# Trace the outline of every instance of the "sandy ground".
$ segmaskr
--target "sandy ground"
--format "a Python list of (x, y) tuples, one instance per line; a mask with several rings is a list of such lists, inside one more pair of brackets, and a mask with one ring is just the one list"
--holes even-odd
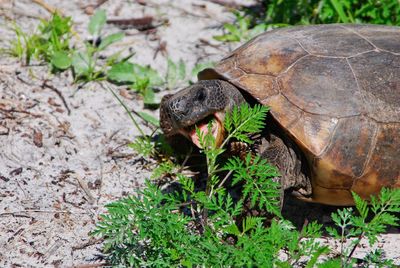
[[(78, 267), (85, 264), (96, 263), (102, 243), (88, 235), (104, 209), (104, 205), (134, 192), (150, 174), (154, 163), (137, 155), (125, 145), (132, 141), (138, 134), (123, 109), (111, 94), (98, 83), (89, 83), (79, 90), (73, 82), (72, 74), (68, 72), (55, 76), (51, 74), (46, 66), (23, 66), (15, 59), (2, 56), (0, 60), (0, 267)], [(134, 29), (125, 30), (126, 36), (123, 40), (109, 49), (106, 54), (122, 48), (130, 49), (136, 52), (133, 61), (143, 65), (150, 65), (162, 74), (166, 72), (167, 57), (176, 61), (183, 58), (189, 71), (197, 62), (217, 61), (236, 45), (221, 45), (212, 39), (212, 35), (221, 34), (221, 25), (233, 19), (231, 13), (223, 6), (206, 1), (184, 0), (148, 0), (142, 1), (108, 1), (99, 8), (105, 9), (109, 18), (138, 18), (151, 15), (161, 21), (169, 21), (152, 32), (140, 32)], [(39, 22), (38, 18), (49, 18), (49, 13), (44, 8), (30, 1), (10, 1), (0, 0), (0, 47), (6, 47), (14, 36), (9, 27), (12, 18), (26, 31), (32, 31)], [(89, 38), (86, 28), (89, 19), (87, 6), (97, 1), (65, 1), (47, 0), (49, 4), (61, 10), (63, 14), (72, 17), (77, 39), (83, 40)], [(400, 262), (400, 236), (396, 231), (384, 235), (377, 246), (384, 248), (387, 257)], [(143, 104), (138, 96), (122, 94), (127, 105), (137, 111), (143, 110)], [(122, 31), (114, 25), (106, 25), (105, 33)], [(164, 53), (156, 53), (164, 43), (167, 47)], [(158, 111), (146, 111), (156, 116)], [(158, 98), (163, 95), (164, 91), (157, 94)], [(363, 257), (361, 249), (358, 256)], [(143, 127), (149, 134), (150, 129)]]

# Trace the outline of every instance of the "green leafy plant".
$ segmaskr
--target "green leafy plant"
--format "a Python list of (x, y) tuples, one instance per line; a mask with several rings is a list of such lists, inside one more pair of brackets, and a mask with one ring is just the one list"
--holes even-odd
[(99, 58), (99, 53), (112, 44), (121, 40), (124, 36), (124, 34), (120, 32), (111, 34), (103, 37), (101, 34), (106, 21), (106, 15), (104, 10), (98, 10), (91, 18), (89, 22), (88, 29), (89, 33), (93, 36), (93, 41), (85, 43), (85, 50), (76, 50), (72, 53), (71, 60), (71, 65), (77, 81), (92, 81), (105, 79), (106, 70), (115, 63), (116, 59), (115, 59), (121, 52), (114, 53), (116, 54), (112, 56), (103, 64), (99, 64), (98, 60)]
[[(394, 214), (400, 210), (400, 190), (383, 189), (379, 198), (372, 197), (370, 207), (358, 196), (354, 195), (358, 214), (348, 209), (340, 210), (332, 216), (339, 229), (328, 228), (329, 232), (342, 243), (343, 250), (338, 258), (328, 258), (329, 247), (316, 240), (322, 233), (322, 225), (314, 222), (307, 225), (300, 231), (296, 230), (291, 223), (281, 217), (278, 204), (279, 196), (279, 186), (271, 179), (278, 175), (276, 170), (258, 157), (247, 156), (244, 160), (233, 158), (224, 163), (219, 163), (218, 159), (225, 149), (217, 146), (211, 132), (211, 122), (206, 133), (197, 130), (200, 144), (207, 160), (207, 184), (205, 188), (196, 186), (194, 179), (179, 173), (175, 174), (179, 186), (164, 192), (150, 182), (134, 196), (123, 199), (107, 206), (108, 214), (103, 215), (93, 235), (105, 238), (105, 252), (110, 265), (165, 267), (177, 266), (188, 267), (212, 267), (216, 266), (231, 267), (256, 267), (268, 265), (272, 267), (348, 267), (354, 262), (350, 252), (354, 252), (362, 237), (368, 237), (371, 243), (375, 243), (377, 234), (383, 232), (386, 225), (395, 225), (398, 219)], [(249, 141), (246, 134), (261, 131), (267, 110), (263, 105), (252, 108), (242, 105), (227, 115), (225, 125), (228, 135), (223, 144), (231, 140)], [(265, 210), (276, 216), (270, 218), (243, 214), (244, 207)], [(378, 259), (380, 252), (371, 252), (366, 259), (370, 264), (391, 265), (390, 261)], [(165, 162), (154, 175), (159, 176), (176, 171), (177, 167), (170, 162)], [(226, 186), (242, 184), (242, 194), (234, 199)], [(356, 237), (350, 247), (344, 242)], [(233, 175), (231, 183), (227, 180), (229, 173)], [(219, 173), (224, 170), (229, 171), (228, 175)], [(367, 217), (371, 212), (372, 218)]]
[(69, 43), (72, 36), (72, 22), (70, 17), (61, 17), (59, 14), (55, 13), (50, 21), (42, 20), (39, 26), (39, 34), (30, 37), (34, 40), (35, 54), (38, 59), (43, 60), (51, 63), (52, 68), (57, 68), (62, 70), (68, 68), (70, 64), (69, 54), (70, 52), (70, 47)]
[(232, 42), (245, 41), (267, 29), (292, 25), (298, 25), (338, 23), (366, 23), (392, 25), (400, 25), (400, 2), (397, 0), (385, 0), (381, 1), (371, 0), (364, 1), (358, 0), (345, 0), (341, 1), (335, 0), (297, 0), (293, 1), (271, 0), (262, 0), (260, 4), (260, 8), (256, 9), (244, 8), (243, 12), (233, 11), (236, 18), (234, 23), (224, 25), (225, 34), (213, 37), (217, 40), (227, 42)]
[(123, 61), (112, 66), (110, 70), (107, 73), (107, 77), (112, 81), (119, 83), (130, 84), (131, 89), (135, 90), (137, 92), (142, 95), (145, 104), (153, 104), (155, 103), (153, 87), (159, 86), (163, 84), (164, 82), (157, 72), (151, 68), (132, 63), (125, 61)]
[[(134, 202), (132, 209), (143, 209), (143, 204), (147, 210), (145, 214), (135, 210), (131, 215), (136, 219), (130, 225), (134, 232), (138, 232), (133, 240), (131, 235), (128, 239), (134, 248), (144, 250), (139, 255), (137, 251), (128, 258), (125, 253), (120, 254), (115, 251), (115, 239), (108, 240), (110, 248), (114, 248), (109, 259), (114, 264), (135, 265), (166, 266), (178, 264), (188, 266), (204, 263), (211, 265), (225, 265), (234, 254), (237, 262), (246, 263), (253, 258), (265, 260), (274, 255), (258, 254), (254, 247), (249, 247), (248, 241), (255, 243), (263, 241), (266, 233), (262, 226), (263, 219), (258, 217), (246, 217), (236, 226), (235, 218), (242, 213), (244, 199), (234, 202), (232, 197), (226, 192), (217, 173), (217, 158), (223, 152), (223, 148), (216, 148), (214, 137), (210, 134), (204, 134), (199, 131), (200, 141), (207, 158), (209, 178), (212, 182), (203, 190), (195, 190), (193, 179), (177, 173), (178, 179), (184, 191), (174, 191), (170, 194), (165, 194), (149, 184), (147, 189), (139, 194), (140, 197), (122, 201), (108, 210), (113, 216), (108, 216), (94, 233), (98, 235), (110, 234), (109, 229), (114, 228), (113, 221), (121, 215), (114, 214), (114, 207)], [(244, 114), (249, 115), (253, 123), (249, 123), (248, 119), (237, 112), (233, 114), (231, 123), (238, 128), (230, 131), (229, 139), (243, 135), (249, 131), (259, 131), (259, 121), (264, 119), (267, 109), (258, 106), (254, 111), (248, 107), (243, 105), (241, 108)], [(230, 236), (238, 238), (236, 246), (247, 254), (236, 254), (235, 245), (225, 240)], [(156, 172), (169, 172), (174, 166), (170, 164), (166, 164)], [(152, 228), (144, 227), (141, 223), (144, 219), (140, 215), (151, 218), (149, 222)], [(230, 162), (239, 172), (250, 167), (241, 164), (236, 167), (235, 162)], [(155, 210), (157, 220), (153, 221), (150, 208)], [(262, 176), (276, 176), (276, 170)], [(163, 223), (157, 227), (157, 222)], [(190, 228), (196, 225), (200, 228)], [(205, 251), (211, 253), (205, 255)], [(187, 210), (188, 214), (182, 212)], [(254, 236), (254, 240), (249, 238)], [(151, 230), (151, 234), (147, 232)]]
[(366, 255), (364, 259), (366, 268), (367, 267), (377, 267), (381, 268), (386, 267), (399, 267), (395, 265), (393, 260), (385, 259), (383, 257), (383, 253), (384, 253), (382, 249), (377, 249), (372, 251), (371, 251)]
[[(157, 87), (165, 86), (169, 89), (173, 89), (180, 83), (188, 78), (186, 64), (181, 60), (175, 62), (168, 58), (167, 63), (167, 70), (164, 78), (161, 77), (158, 72), (148, 66), (142, 66), (138, 64), (122, 61), (113, 65), (107, 72), (107, 78), (111, 81), (121, 84), (126, 84), (130, 85), (130, 88), (135, 91), (143, 97), (144, 104), (149, 105), (155, 105), (155, 95), (153, 89)], [(195, 65), (191, 73), (191, 77), (197, 76), (198, 72), (208, 67), (212, 67), (212, 63), (201, 63)]]
[(33, 34), (30, 35), (22, 31), (20, 27), (14, 23), (13, 27), (16, 37), (11, 43), (10, 48), (6, 49), (5, 52), (24, 61), (26, 65), (30, 64), (32, 58), (50, 63), (50, 66), (55, 70), (63, 70), (69, 67), (71, 62), (68, 56), (71, 51), (69, 45), (70, 40), (72, 36), (72, 24), (70, 16), (65, 18), (56, 13), (54, 13), (51, 19), (47, 21), (45, 20), (41, 20), (40, 24)]
[[(339, 233), (335, 228), (327, 228), (327, 231), (334, 237), (340, 239), (341, 243), (341, 263), (343, 267), (349, 266), (351, 263), (351, 258), (358, 245), (360, 244), (362, 238), (366, 237), (370, 245), (373, 245), (377, 240), (377, 235), (385, 231), (388, 226), (399, 226), (399, 219), (392, 213), (396, 213), (400, 212), (400, 190), (391, 190), (383, 188), (378, 198), (373, 196), (371, 198), (370, 205), (355, 193), (353, 195), (356, 209), (359, 215), (355, 215), (352, 208), (348, 208), (340, 210), (332, 214), (332, 219), (340, 229)], [(345, 241), (352, 237), (356, 237), (346, 247)], [(372, 214), (373, 216), (370, 220), (368, 217)]]
[(23, 32), (21, 28), (16, 24), (14, 22), (13, 26), (13, 30), (15, 33), (16, 39), (12, 40), (10, 46), (7, 48), (2, 50), (3, 52), (19, 59), (25, 62), (25, 64), (29, 64), (33, 54), (34, 54), (34, 50), (33, 39)]
[[(162, 266), (178, 265), (189, 266), (203, 264), (209, 266), (258, 264), (271, 262), (279, 247), (271, 247), (274, 241), (282, 242), (282, 239), (274, 239), (269, 236), (269, 231), (281, 228), (288, 225), (275, 225), (270, 229), (263, 228), (263, 219), (259, 217), (246, 217), (237, 223), (235, 218), (241, 214), (245, 198), (235, 202), (222, 186), (220, 178), (216, 175), (217, 167), (217, 158), (224, 150), (220, 148), (216, 148), (213, 136), (198, 131), (200, 141), (207, 158), (209, 181), (205, 190), (195, 190), (194, 181), (182, 175), (177, 175), (184, 191), (175, 191), (170, 194), (165, 194), (151, 185), (136, 198), (130, 198), (112, 206), (110, 214), (99, 226), (94, 234), (107, 236), (108, 248), (112, 249), (109, 261), (114, 264)], [(232, 115), (232, 124), (238, 127), (230, 132), (230, 138), (239, 137), (249, 130), (258, 130), (259, 120), (263, 120), (266, 110), (258, 107), (254, 110), (242, 106), (243, 113), (250, 115), (253, 125), (247, 118), (236, 113)], [(114, 208), (125, 204), (131, 202), (132, 213), (127, 213), (123, 216), (131, 219), (129, 230), (137, 232), (135, 236), (130, 236), (121, 229), (122, 225), (118, 228), (118, 236), (126, 238), (131, 246), (128, 255), (126, 250), (116, 250), (117, 242), (110, 230), (116, 227), (114, 223), (123, 213), (115, 214)], [(247, 165), (235, 165), (235, 161), (229, 164), (239, 171), (250, 168)], [(143, 215), (147, 218), (146, 226), (142, 225), (144, 220)], [(273, 176), (277, 173), (271, 172), (268, 176)], [(282, 231), (278, 234), (283, 236), (286, 232)], [(230, 242), (229, 237), (238, 242)], [(262, 253), (257, 250), (263, 248)], [(143, 213), (143, 207), (147, 210)], [(121, 248), (127, 248), (124, 244)]]
[(280, 195), (279, 190), (279, 183), (271, 180), (271, 176), (278, 178), (279, 174), (275, 168), (267, 164), (266, 160), (262, 159), (258, 156), (254, 157), (249, 153), (244, 160), (243, 160), (238, 157), (234, 157), (228, 160), (228, 163), (224, 166), (224, 170), (233, 171), (233, 180), (232, 185), (235, 185), (239, 183), (245, 182), (242, 193), (244, 198), (249, 198), (251, 207), (255, 207), (257, 203), (260, 208), (276, 215), (280, 215), (279, 197)]
[(212, 37), (216, 40), (223, 42), (235, 42), (246, 41), (268, 29), (268, 25), (265, 23), (260, 23), (256, 25), (253, 25), (250, 17), (245, 15), (243, 12), (235, 11), (234, 10), (234, 14), (236, 18), (235, 23), (226, 23), (222, 26), (226, 32), (224, 35), (219, 35)]

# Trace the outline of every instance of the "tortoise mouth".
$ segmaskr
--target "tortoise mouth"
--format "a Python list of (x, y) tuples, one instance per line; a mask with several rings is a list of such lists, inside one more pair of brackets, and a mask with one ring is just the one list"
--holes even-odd
[(181, 129), (180, 133), (182, 134), (194, 143), (197, 147), (202, 148), (201, 143), (196, 131), (197, 127), (201, 133), (203, 137), (209, 133), (209, 125), (211, 122), (211, 135), (215, 138), (217, 147), (221, 145), (223, 141), (224, 137), (223, 117), (218, 112), (208, 116), (192, 125)]

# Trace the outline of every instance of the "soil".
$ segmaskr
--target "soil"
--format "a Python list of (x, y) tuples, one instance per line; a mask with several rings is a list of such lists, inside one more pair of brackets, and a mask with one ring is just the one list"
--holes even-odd
[[(4, 55), (0, 56), (0, 267), (89, 267), (83, 265), (101, 263), (101, 251), (102, 241), (89, 235), (104, 210), (104, 205), (136, 191), (150, 175), (156, 163), (140, 156), (126, 146), (141, 134), (131, 123), (127, 114), (102, 83), (74, 84), (71, 71), (53, 75), (46, 65), (35, 63), (25, 66), (15, 58)], [(130, 51), (136, 52), (131, 61), (144, 65), (148, 65), (165, 75), (168, 57), (175, 61), (183, 59), (189, 71), (196, 63), (217, 61), (238, 44), (221, 44), (212, 37), (222, 33), (222, 24), (234, 19), (228, 7), (211, 1), (189, 0), (168, 0), (105, 1), (98, 8), (96, 4), (104, 1), (75, 1), (47, 0), (46, 4), (57, 9), (67, 16), (71, 16), (74, 23), (74, 38), (77, 46), (91, 37), (87, 31), (90, 14), (97, 8), (106, 10), (108, 19), (127, 19), (151, 16), (154, 20), (152, 29), (122, 29), (114, 24), (106, 24), (104, 33), (124, 31), (127, 36), (120, 42), (111, 46), (103, 55), (107, 55), (123, 49), (126, 56)], [(24, 1), (0, 0), (0, 48), (7, 48), (15, 37), (11, 27), (13, 20), (26, 32), (32, 32), (42, 19), (50, 18), (50, 12), (36, 1)], [(400, 236), (397, 229), (382, 235), (377, 247), (383, 248), (387, 257), (400, 264)], [(131, 110), (144, 111), (158, 117), (157, 110), (145, 110), (141, 97), (121, 86), (111, 86), (120, 95)], [(325, 207), (304, 205), (302, 216), (317, 213), (319, 218), (329, 217), (329, 212)], [(186, 80), (180, 82), (175, 89), (160, 88), (157, 99), (187, 84)], [(286, 213), (295, 221), (302, 222), (290, 208)], [(137, 117), (146, 133), (150, 134), (153, 130)], [(357, 250), (356, 256), (362, 258), (366, 248)], [(236, 1), (235, 3), (245, 5), (252, 4), (252, 1)], [(332, 239), (326, 238), (323, 242), (336, 245)]]

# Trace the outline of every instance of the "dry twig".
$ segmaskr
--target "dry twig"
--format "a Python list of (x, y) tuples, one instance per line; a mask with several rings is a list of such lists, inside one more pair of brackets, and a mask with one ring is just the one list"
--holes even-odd
[(70, 115), (71, 113), (71, 111), (64, 97), (60, 91), (56, 88), (53, 86), (49, 84), (47, 80), (44, 80), (42, 84), (42, 88), (44, 88), (45, 87), (50, 89), (56, 93), (59, 97), (63, 103), (67, 111), (67, 114)]
[(52, 14), (57, 12), (59, 15), (63, 16), (63, 13), (58, 9), (48, 4), (42, 0), (33, 0), (31, 1), (41, 6), (45, 9), (50, 13), (52, 13)]

